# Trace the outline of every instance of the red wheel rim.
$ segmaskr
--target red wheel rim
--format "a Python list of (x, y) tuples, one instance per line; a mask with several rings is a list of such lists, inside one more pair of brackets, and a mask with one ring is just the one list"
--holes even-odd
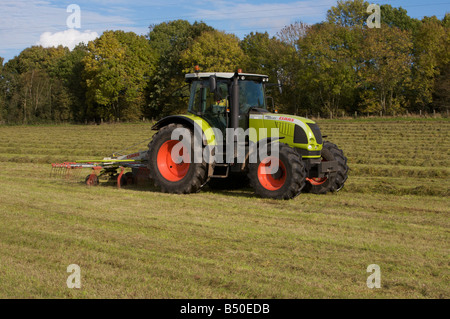
[(320, 185), (326, 182), (328, 178), (326, 177), (322, 177), (324, 178), (307, 178), (306, 180), (310, 182), (313, 185)]
[(182, 160), (178, 165), (172, 157), (172, 150), (174, 146), (181, 142), (177, 140), (169, 140), (164, 143), (160, 148), (157, 155), (157, 166), (160, 173), (165, 179), (169, 181), (174, 182), (178, 181), (184, 178), (189, 170), (190, 164), (186, 157), (188, 155), (183, 153), (183, 148), (180, 148), (179, 155)]
[[(260, 184), (266, 189), (271, 191), (275, 191), (280, 189), (285, 183), (286, 179), (286, 169), (282, 161), (274, 157), (268, 157), (259, 164), (257, 173)], [(277, 172), (270, 172), (271, 161), (278, 161), (279, 165)]]

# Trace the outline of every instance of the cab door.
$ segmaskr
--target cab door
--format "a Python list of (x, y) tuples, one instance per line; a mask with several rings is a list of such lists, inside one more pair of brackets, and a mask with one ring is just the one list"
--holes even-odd
[(189, 111), (194, 114), (201, 117), (209, 123), (211, 127), (219, 129), (222, 133), (223, 137), (225, 137), (225, 133), (227, 126), (227, 109), (229, 105), (228, 83), (224, 81), (217, 81), (217, 86), (221, 94), (222, 99), (218, 100), (215, 100), (214, 93), (209, 90), (209, 81), (203, 80), (193, 82), (191, 90), (191, 96), (189, 108)]

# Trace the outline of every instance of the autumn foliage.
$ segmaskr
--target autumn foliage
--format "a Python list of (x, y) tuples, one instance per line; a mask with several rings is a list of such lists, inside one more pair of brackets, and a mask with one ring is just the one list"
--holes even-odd
[(382, 27), (369, 29), (366, 24), (368, 3), (361, 0), (340, 1), (328, 11), (326, 21), (313, 25), (297, 22), (285, 27), (274, 36), (264, 33), (252, 32), (242, 39), (218, 30), (201, 22), (190, 23), (181, 19), (150, 26), (147, 37), (121, 31), (106, 31), (97, 39), (86, 44), (81, 44), (71, 51), (65, 47), (51, 48), (33, 46), (22, 51), (18, 56), (4, 64), (0, 57), (0, 123), (21, 124), (64, 122), (137, 121), (143, 118), (157, 118), (174, 113), (185, 111), (187, 101), (184, 78), (184, 73), (193, 71), (194, 65), (200, 65), (202, 71), (235, 71), (238, 67), (250, 73), (268, 74), (272, 82), (280, 82), (283, 86), (282, 95), (274, 85), (267, 93), (274, 98), (280, 111), (295, 114), (353, 114), (357, 112), (368, 114), (399, 114), (407, 112), (434, 111), (448, 112), (450, 101), (449, 81), (450, 71), (450, 18), (448, 14), (441, 20), (435, 17), (426, 17), (421, 20), (410, 18), (405, 9), (381, 5)]

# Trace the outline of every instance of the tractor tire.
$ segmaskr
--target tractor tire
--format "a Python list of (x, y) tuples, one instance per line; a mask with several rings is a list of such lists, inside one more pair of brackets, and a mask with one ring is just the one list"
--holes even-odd
[[(198, 192), (206, 181), (207, 175), (207, 167), (204, 160), (200, 163), (194, 163), (194, 147), (193, 142), (195, 137), (192, 131), (190, 131), (191, 137), (191, 154), (190, 163), (182, 161), (178, 164), (173, 161), (171, 154), (172, 149), (176, 144), (181, 143), (177, 140), (172, 140), (171, 137), (173, 131), (178, 128), (188, 128), (179, 124), (170, 124), (161, 128), (154, 136), (152, 140), (149, 144), (148, 159), (148, 168), (150, 172), (150, 176), (154, 183), (161, 191), (167, 193), (186, 194)], [(180, 151), (181, 159), (183, 156), (182, 151)], [(200, 140), (198, 145), (203, 145)]]
[(301, 157), (294, 149), (283, 143), (279, 143), (279, 166), (278, 171), (271, 174), (263, 174), (265, 168), (267, 168), (273, 157), (269, 156), (265, 158), (258, 158), (258, 163), (250, 163), (248, 176), (250, 183), (256, 194), (264, 198), (283, 199), (287, 200), (295, 197), (301, 193), (306, 181), (306, 173), (304, 164)]
[(338, 148), (335, 144), (325, 141), (323, 145), (323, 148), (321, 153), (322, 157), (322, 161), (338, 161), (338, 169), (335, 176), (331, 177), (317, 178), (307, 178), (306, 185), (304, 191), (305, 192), (316, 194), (324, 194), (328, 192), (337, 192), (343, 188), (344, 184), (348, 177), (348, 172), (347, 159), (344, 155), (342, 150)]

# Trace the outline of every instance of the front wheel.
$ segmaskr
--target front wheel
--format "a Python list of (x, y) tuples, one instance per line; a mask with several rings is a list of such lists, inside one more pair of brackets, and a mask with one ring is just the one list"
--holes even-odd
[(334, 175), (330, 177), (316, 178), (306, 178), (307, 182), (304, 191), (315, 194), (324, 194), (328, 192), (336, 192), (343, 188), (344, 184), (348, 177), (348, 172), (347, 159), (344, 155), (343, 151), (334, 144), (327, 141), (325, 141), (322, 148), (321, 157), (322, 161), (337, 161), (338, 166), (337, 171)]
[[(280, 199), (290, 199), (295, 197), (300, 194), (305, 184), (306, 174), (304, 164), (300, 156), (296, 153), (294, 149), (283, 143), (279, 143), (279, 154), (278, 158), (270, 155), (263, 158), (258, 158), (258, 163), (250, 163), (248, 176), (252, 187), (257, 195), (267, 198)], [(276, 166), (278, 166), (278, 169), (272, 169)], [(272, 164), (278, 162), (278, 165)]]

